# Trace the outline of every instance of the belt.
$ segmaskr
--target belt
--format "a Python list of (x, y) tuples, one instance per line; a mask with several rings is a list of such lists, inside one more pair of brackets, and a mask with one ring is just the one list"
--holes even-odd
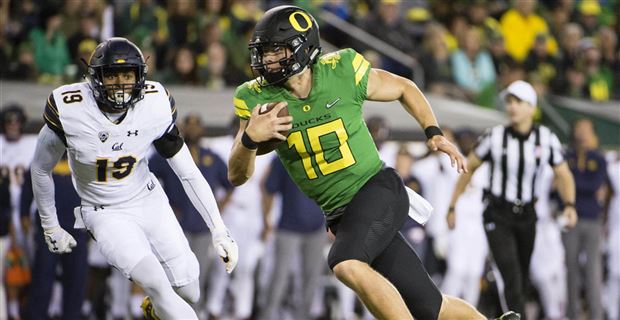
[(528, 210), (534, 210), (534, 201), (528, 202), (524, 202), (518, 199), (513, 202), (508, 201), (504, 199), (491, 195), (487, 195), (488, 200), (491, 205), (497, 206), (509, 209), (515, 214), (521, 214)]

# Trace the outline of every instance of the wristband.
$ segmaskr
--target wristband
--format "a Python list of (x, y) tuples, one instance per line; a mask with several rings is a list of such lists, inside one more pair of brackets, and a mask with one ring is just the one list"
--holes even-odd
[(430, 126), (424, 129), (424, 131), (427, 138), (427, 139), (431, 139), (434, 136), (439, 135), (443, 136), (443, 134), (440, 128), (436, 126)]
[(448, 210), (448, 212), (456, 210), (455, 209), (455, 207), (454, 206), (450, 206)]
[(565, 202), (564, 207), (570, 207), (575, 208), (575, 204), (571, 202), (570, 203), (566, 203)]
[(241, 142), (244, 147), (250, 150), (255, 150), (258, 148), (258, 144), (252, 140), (249, 136), (246, 131), (244, 131), (241, 138)]

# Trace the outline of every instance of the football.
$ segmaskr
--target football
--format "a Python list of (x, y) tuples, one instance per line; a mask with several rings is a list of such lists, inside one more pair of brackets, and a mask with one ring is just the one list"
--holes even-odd
[[(273, 138), (273, 139), (266, 141), (257, 143), (258, 145), (257, 155), (260, 155), (268, 153), (274, 150), (284, 141), (277, 139)], [(259, 114), (264, 114), (272, 111), (272, 109), (280, 102), (272, 102), (261, 105), (259, 110)], [(289, 113), (287, 107), (284, 107), (278, 112), (277, 117), (284, 117), (289, 116)], [(288, 136), (288, 131), (280, 131), (280, 135), (281, 134), (285, 136)]]

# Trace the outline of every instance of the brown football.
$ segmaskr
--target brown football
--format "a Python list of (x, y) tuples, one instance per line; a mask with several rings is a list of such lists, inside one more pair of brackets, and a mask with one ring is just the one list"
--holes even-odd
[[(274, 150), (278, 147), (280, 143), (285, 141), (274, 138), (267, 141), (257, 143), (258, 147), (257, 154), (260, 155), (268, 153)], [(259, 110), (259, 114), (264, 114), (272, 111), (272, 109), (280, 102), (272, 102), (261, 105)], [(287, 107), (284, 107), (278, 112), (277, 117), (284, 117), (289, 116), (289, 113)], [(281, 134), (285, 136), (288, 136), (288, 131), (280, 131), (280, 135)]]

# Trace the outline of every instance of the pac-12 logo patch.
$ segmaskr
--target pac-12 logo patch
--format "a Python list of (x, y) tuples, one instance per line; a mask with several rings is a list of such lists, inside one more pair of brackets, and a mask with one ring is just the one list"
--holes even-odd
[(109, 137), (109, 133), (106, 131), (100, 131), (98, 134), (98, 136), (100, 140), (102, 143), (106, 141)]

